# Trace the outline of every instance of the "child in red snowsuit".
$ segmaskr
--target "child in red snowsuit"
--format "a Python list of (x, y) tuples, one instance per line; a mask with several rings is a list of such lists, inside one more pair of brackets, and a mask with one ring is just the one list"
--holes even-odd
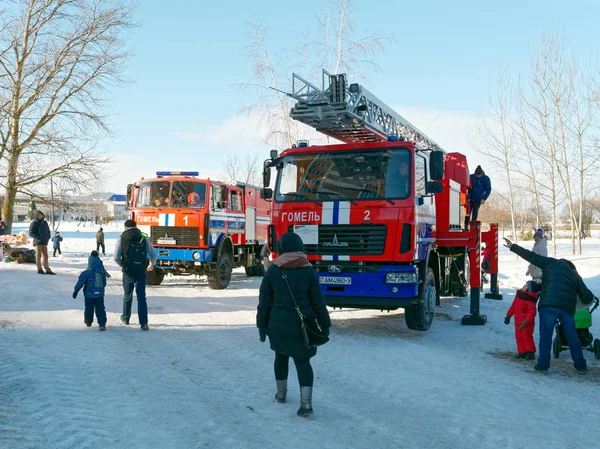
[(515, 334), (518, 353), (516, 358), (523, 358), (531, 360), (535, 358), (536, 348), (533, 335), (535, 324), (536, 309), (537, 293), (528, 291), (527, 286), (517, 290), (514, 300), (506, 315), (504, 322), (508, 325), (512, 316), (515, 316)]

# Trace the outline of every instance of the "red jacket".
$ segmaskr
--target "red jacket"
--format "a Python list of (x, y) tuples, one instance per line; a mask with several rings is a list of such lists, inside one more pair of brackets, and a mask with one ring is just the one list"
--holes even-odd
[(534, 322), (536, 314), (536, 307), (537, 293), (529, 292), (525, 292), (518, 289), (512, 304), (507, 313), (507, 316), (515, 316), (515, 322), (519, 324), (526, 320), (530, 323)]

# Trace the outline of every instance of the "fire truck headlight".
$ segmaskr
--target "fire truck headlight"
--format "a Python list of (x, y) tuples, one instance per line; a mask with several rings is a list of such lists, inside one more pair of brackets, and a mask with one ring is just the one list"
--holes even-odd
[(197, 252), (193, 252), (192, 256), (194, 260), (198, 261), (200, 258), (200, 253), (196, 251)]
[(385, 282), (389, 284), (417, 284), (417, 274), (413, 272), (414, 273), (408, 272), (389, 272), (386, 274), (386, 278)]

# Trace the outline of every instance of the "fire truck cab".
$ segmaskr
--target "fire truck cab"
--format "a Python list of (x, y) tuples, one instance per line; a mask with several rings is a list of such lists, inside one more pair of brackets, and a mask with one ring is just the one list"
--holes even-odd
[(248, 276), (262, 275), (264, 271), (262, 260), (267, 233), (267, 226), (270, 221), (270, 206), (260, 196), (259, 188), (240, 183), (228, 184), (208, 179), (198, 179), (199, 172), (157, 172), (156, 178), (142, 179), (128, 186), (127, 192), (129, 215), (152, 242), (157, 254), (157, 264), (154, 271), (148, 273), (148, 284), (159, 285), (166, 275), (206, 275), (210, 287), (214, 289), (225, 289), (230, 282), (233, 268), (244, 266)]

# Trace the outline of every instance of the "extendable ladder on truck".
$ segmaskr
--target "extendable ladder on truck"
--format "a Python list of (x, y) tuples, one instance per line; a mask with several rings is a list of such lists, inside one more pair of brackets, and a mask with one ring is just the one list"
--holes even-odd
[(398, 141), (410, 141), (422, 148), (443, 151), (441, 147), (431, 139), (362, 86), (356, 83), (348, 85), (346, 74), (340, 74), (332, 75), (323, 69), (323, 87), (320, 89), (296, 74), (293, 74), (291, 97), (298, 101), (290, 111), (290, 117), (312, 127), (324, 134), (346, 143), (387, 141), (389, 136), (393, 135), (398, 136)]

